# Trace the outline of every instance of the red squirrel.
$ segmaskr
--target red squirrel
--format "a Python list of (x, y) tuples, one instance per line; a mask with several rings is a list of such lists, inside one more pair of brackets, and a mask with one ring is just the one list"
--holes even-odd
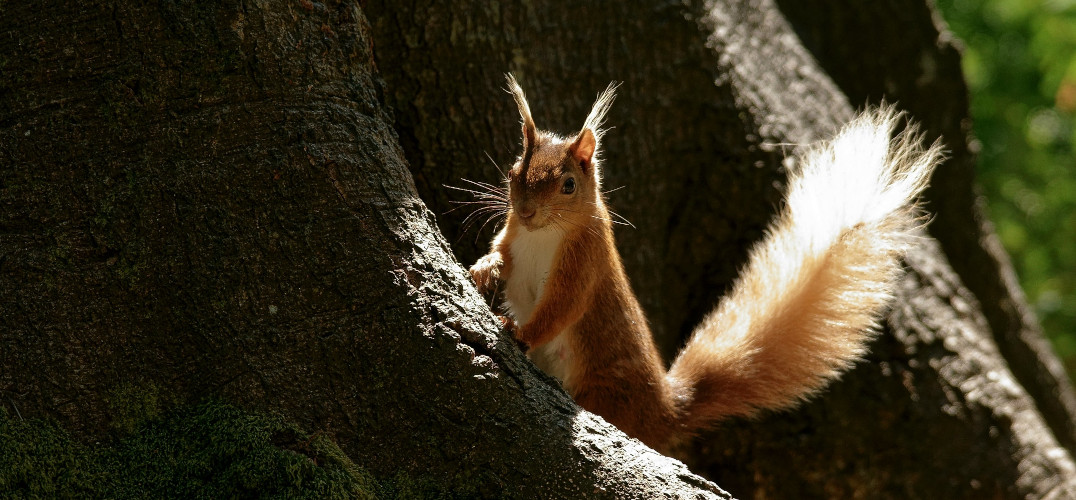
[(913, 243), (922, 219), (916, 200), (943, 154), (938, 143), (924, 150), (913, 126), (889, 139), (899, 115), (887, 106), (857, 116), (832, 141), (809, 148), (790, 175), (784, 206), (755, 248), (732, 289), (700, 323), (667, 372), (656, 348), (646, 318), (631, 287), (615, 244), (609, 210), (602, 195), (598, 154), (605, 114), (614, 100), (614, 84), (599, 95), (579, 133), (569, 138), (536, 129), (525, 94), (510, 74), (507, 81), (522, 118), (523, 153), (507, 173), (506, 224), (493, 240), (491, 251), (469, 269), (481, 293), (502, 286), (517, 342), (524, 344), (533, 363), (559, 380), (578, 404), (652, 447), (663, 451), (722, 419), (793, 406), (824, 387), (864, 353), (901, 270), (900, 257)]

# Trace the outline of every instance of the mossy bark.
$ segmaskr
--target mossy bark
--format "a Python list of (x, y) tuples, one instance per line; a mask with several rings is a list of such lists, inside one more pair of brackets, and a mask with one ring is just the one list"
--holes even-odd
[(65, 430), (43, 419), (25, 419), (0, 408), (0, 490), (6, 498), (251, 498), (366, 499), (404, 497), (402, 492), (416, 485), (392, 479), (379, 483), (354, 464), (326, 435), (308, 435), (276, 416), (247, 413), (229, 405), (212, 402), (140, 420), (115, 443), (87, 445), (72, 439)]
[[(499, 176), (483, 154), (504, 165), (518, 152), (518, 123), (511, 99), (500, 91), (504, 71), (512, 71), (527, 88), (539, 127), (565, 131), (577, 130), (595, 93), (612, 80), (624, 81), (605, 140), (605, 182), (614, 208), (635, 224), (616, 231), (628, 272), (668, 356), (733, 279), (750, 243), (760, 238), (779, 195), (787, 158), (795, 147), (826, 136), (853, 113), (841, 79), (831, 80), (772, 1), (640, 2), (481, 4), (436, 1), (415, 9), (390, 2), (256, 2), (128, 4), (0, 3), (0, 353), (0, 403), (29, 417), (52, 417), (83, 441), (123, 433), (141, 418), (210, 398), (283, 415), (306, 431), (323, 433), (376, 477), (415, 476), (458, 494), (495, 497), (519, 496), (649, 498), (662, 495), (727, 496), (721, 490), (582, 411), (549, 378), (537, 373), (503, 334), (462, 267), (484, 251), (490, 229), (464, 231), (464, 213), (450, 211), (460, 177), (495, 182)], [(1009, 373), (976, 296), (949, 267), (972, 242), (926, 245), (910, 257), (911, 269), (887, 333), (874, 344), (872, 357), (811, 405), (750, 423), (733, 423), (697, 442), (682, 458), (739, 496), (1045, 496), (1070, 490), (1074, 475), (1071, 459), (1039, 416), (1035, 403)], [(968, 177), (950, 176), (932, 194), (938, 200), (952, 189), (970, 193)], [(980, 227), (956, 216), (951, 238), (978, 238)], [(884, 70), (903, 75), (920, 62), (894, 57)], [(876, 14), (898, 3), (848, 5), (848, 10)], [(943, 437), (949, 443), (940, 468), (930, 461)], [(911, 31), (931, 44), (937, 31)], [(794, 25), (827, 19), (803, 14)], [(864, 61), (885, 49), (863, 47)]]

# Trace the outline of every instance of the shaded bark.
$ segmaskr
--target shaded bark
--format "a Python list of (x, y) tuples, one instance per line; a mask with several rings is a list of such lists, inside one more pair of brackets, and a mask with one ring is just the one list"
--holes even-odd
[[(489, 127), (489, 136), (472, 142), (469, 135), (432, 122), (443, 105), (454, 121), (486, 125), (487, 116), (459, 117), (457, 107), (471, 92), (441, 85), (461, 73), (448, 54), (465, 54), (467, 76), (484, 75), (483, 92), (494, 93), (504, 64), (525, 82), (540, 126), (574, 131), (593, 93), (609, 80), (625, 81), (609, 120), (616, 128), (605, 137), (607, 186), (628, 185), (610, 195), (615, 209), (633, 221), (638, 230), (618, 228), (618, 241), (635, 288), (668, 355), (728, 285), (748, 243), (758, 238), (782, 181), (782, 159), (793, 147), (828, 135), (868, 98), (838, 89), (856, 74), (846, 70), (835, 84), (804, 47), (783, 15), (769, 2), (697, 2), (672, 6), (613, 2), (578, 9), (544, 4), (531, 10), (459, 11), (436, 5), (401, 23), (389, 8), (372, 1), (377, 56), (386, 73), (390, 88), (410, 90), (393, 95), (400, 133), (414, 135), (417, 152), (405, 147), (417, 179), (428, 176), (438, 179), (418, 186), (426, 200), (451, 199), (453, 194), (439, 186), (459, 176), (495, 181), (494, 169), (465, 159), (487, 144), (518, 144), (517, 126), (507, 97), (492, 119), (509, 122)], [(969, 173), (973, 163), (965, 152), (966, 96), (951, 49), (942, 44), (932, 86), (915, 95), (924, 101), (906, 106), (931, 131), (945, 130), (946, 141), (955, 141), (954, 159), (941, 169), (929, 208), (946, 214), (936, 224), (948, 241), (912, 256), (921, 263), (902, 301), (917, 305), (913, 317), (945, 317), (943, 336), (901, 334), (912, 316), (894, 317), (894, 330), (877, 341), (871, 358), (824, 398), (796, 412), (769, 416), (756, 423), (731, 424), (683, 454), (695, 470), (705, 471), (738, 496), (1043, 496), (1066, 493), (1072, 482), (1072, 463), (1038, 413), (1035, 403), (1014, 380), (990, 338), (999, 325), (984, 321), (977, 302), (948, 267), (952, 259), (970, 274), (969, 257), (983, 263)], [(895, 10), (902, 12), (875, 45), (840, 44), (854, 62), (879, 61), (870, 78), (893, 78), (896, 91), (913, 85), (905, 80), (920, 76), (923, 58), (906, 55), (899, 43), (887, 53), (889, 41), (907, 37), (916, 47), (937, 45), (938, 36), (926, 7), (887, 2), (841, 6), (846, 15), (871, 19), (856, 26), (868, 31)], [(829, 9), (803, 9), (795, 20), (826, 31), (829, 19), (844, 19)], [(481, 233), (476, 250), (469, 232), (453, 248), (464, 263), (478, 255), (489, 235)], [(445, 56), (416, 57), (408, 44), (415, 40), (444, 50)], [(446, 235), (460, 232), (462, 216), (449, 213), (439, 219)], [(974, 339), (938, 349), (939, 339), (957, 332)], [(937, 442), (952, 443), (940, 466), (925, 458), (937, 455)], [(869, 102), (904, 100), (904, 94), (875, 92)], [(477, 28), (483, 36), (460, 37), (450, 27)], [(920, 119), (919, 108), (931, 110), (936, 102), (952, 103)], [(571, 21), (587, 18), (585, 34)], [(514, 153), (493, 154), (503, 165)], [(939, 280), (950, 287), (923, 285)]]
[[(26, 415), (53, 416), (87, 440), (112, 433), (116, 391), (133, 386), (154, 388), (175, 405), (212, 397), (283, 414), (307, 430), (328, 433), (358, 463), (379, 476), (417, 474), (461, 495), (653, 498), (664, 495), (724, 497), (721, 490), (579, 409), (504, 338), (456, 258), (468, 265), (484, 250), (492, 228), (464, 230), (464, 214), (450, 211), (460, 177), (495, 182), (498, 175), (483, 153), (504, 165), (518, 152), (518, 126), (512, 100), (500, 91), (503, 72), (511, 70), (526, 86), (539, 128), (577, 130), (595, 93), (611, 80), (624, 80), (605, 141), (605, 178), (613, 208), (635, 223), (616, 232), (629, 274), (668, 356), (733, 279), (750, 243), (760, 238), (780, 192), (790, 147), (825, 137), (852, 114), (848, 100), (799, 40), (774, 3), (768, 1), (487, 5), (443, 1), (412, 10), (393, 2), (142, 6), (0, 4), (0, 191), (0, 400)], [(948, 267), (963, 246), (927, 244), (912, 256), (901, 299), (871, 356), (824, 397), (792, 412), (726, 425), (682, 453), (694, 468), (740, 496), (1061, 496), (1072, 486), (1073, 465), (996, 349), (978, 301)], [(914, 63), (896, 57), (888, 70), (903, 74)], [(971, 191), (956, 175), (938, 188)], [(865, 12), (885, 12), (884, 4), (848, 6)], [(978, 228), (962, 226), (965, 238), (978, 238)], [(931, 462), (941, 441), (952, 444)]]
[(81, 10), (57, 5), (4, 5), (2, 51), (5, 55), (0, 137), (3, 201), (0, 395), (22, 415), (55, 417), (85, 440), (105, 438), (117, 412), (115, 394), (141, 387), (179, 405), (212, 397), (282, 414), (309, 430), (327, 433), (359, 464), (381, 478), (402, 474), (423, 479), (457, 494), (512, 497), (538, 490), (554, 496), (660, 497), (666, 495), (723, 497), (719, 489), (584, 412), (528, 365), (514, 345), (496, 339), (495, 322), (432, 223), (432, 216), (417, 196), (383, 105), (366, 21), (357, 4), (232, 4), (202, 9), (172, 4), (138, 7), (87, 4)]

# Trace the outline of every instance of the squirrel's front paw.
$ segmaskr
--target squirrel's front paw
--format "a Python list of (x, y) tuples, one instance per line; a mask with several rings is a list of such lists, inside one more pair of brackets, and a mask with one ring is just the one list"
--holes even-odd
[(483, 257), (469, 269), (471, 275), (478, 289), (479, 293), (484, 295), (489, 291), (494, 289), (500, 279), (500, 272), (503, 262), (498, 255), (491, 254)]

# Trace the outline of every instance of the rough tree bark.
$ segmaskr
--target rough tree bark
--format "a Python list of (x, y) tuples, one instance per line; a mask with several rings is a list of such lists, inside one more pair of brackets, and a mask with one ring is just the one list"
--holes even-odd
[[(724, 497), (722, 490), (580, 410), (495, 330), (495, 322), (455, 258), (468, 265), (484, 248), (491, 229), (463, 231), (463, 214), (448, 212), (460, 177), (496, 181), (484, 151), (504, 165), (516, 152), (518, 124), (500, 74), (512, 70), (527, 88), (540, 127), (576, 130), (593, 96), (611, 79), (624, 81), (606, 142), (607, 185), (614, 208), (637, 226), (617, 233), (628, 271), (668, 355), (721, 294), (773, 211), (790, 147), (824, 137), (850, 116), (858, 97), (830, 65), (816, 63), (773, 1), (617, 2), (512, 5), (445, 2), (414, 8), (373, 0), (363, 2), (227, 2), (214, 8), (180, 2), (133, 7), (108, 3), (0, 4), (0, 318), (0, 400), (27, 415), (54, 417), (87, 441), (104, 437), (114, 416), (109, 397), (120, 387), (154, 387), (176, 406), (212, 397), (283, 414), (308, 430), (328, 432), (355, 461), (382, 478), (402, 472), (431, 479), (451, 492), (487, 496), (594, 496), (652, 498), (664, 495)], [(955, 216), (953, 242), (927, 243), (914, 254), (887, 332), (873, 345), (871, 357), (824, 397), (798, 410), (727, 425), (682, 454), (695, 469), (740, 497), (1042, 497), (1072, 494), (1073, 460), (1036, 409), (1050, 396), (1031, 379), (1014, 380), (992, 338), (1001, 327), (979, 285), (963, 286), (967, 273), (1006, 273), (1004, 265), (950, 269), (979, 238), (979, 227)], [(907, 2), (894, 1), (844, 6), (871, 19)], [(949, 176), (932, 197), (970, 192), (968, 176)], [(800, 36), (829, 19), (817, 12), (791, 15)], [(888, 72), (912, 75), (920, 62), (893, 57)], [(963, 107), (930, 127), (952, 127), (967, 115)], [(912, 32), (928, 46), (938, 34), (924, 25)], [(845, 56), (867, 61), (878, 54), (850, 46)]]
[(458, 494), (511, 497), (538, 490), (554, 496), (725, 496), (718, 488), (575, 407), (569, 398), (532, 369), (512, 343), (496, 339), (493, 318), (433, 225), (433, 218), (416, 193), (380, 97), (384, 91), (375, 71), (367, 21), (356, 3), (159, 4), (140, 6), (54, 3), (50, 5), (3, 4), (3, 71), (0, 143), (2, 201), (0, 394), (21, 416), (53, 416), (85, 439), (101, 439), (115, 415), (110, 396), (135, 384), (179, 405), (212, 396), (255, 409), (279, 412), (309, 430), (329, 433), (356, 462), (381, 478), (410, 473)]
[[(473, 141), (474, 127), (456, 134), (452, 123), (485, 123), (486, 116), (465, 111), (473, 96), (487, 94), (505, 64), (525, 80), (541, 123), (572, 131), (594, 91), (611, 78), (626, 81), (610, 121), (617, 128), (606, 137), (608, 186), (628, 185), (611, 196), (615, 207), (639, 228), (617, 232), (631, 277), (669, 354), (730, 281), (747, 242), (758, 237), (780, 182), (783, 151), (771, 144), (799, 144), (823, 137), (851, 114), (847, 99), (801, 45), (797, 35), (772, 2), (605, 3), (583, 7), (547, 6), (524, 9), (453, 10), (435, 5), (417, 15), (399, 14), (371, 1), (379, 62), (391, 89), (398, 126), (423, 198), (446, 207), (453, 194), (440, 185), (458, 183), (456, 176), (491, 180), (493, 168), (473, 161), (475, 150), (494, 144), (493, 156), (503, 163), (512, 158), (501, 143), (515, 144), (515, 119), (507, 100), (489, 137)], [(944, 131), (954, 158), (938, 174), (931, 208), (941, 213), (932, 230), (941, 236), (947, 253), (930, 246), (909, 259), (924, 276), (914, 276), (902, 299), (923, 309), (895, 318), (894, 332), (876, 342), (873, 357), (827, 397), (796, 413), (734, 426), (687, 454), (696, 470), (705, 470), (733, 493), (745, 496), (914, 496), (1045, 495), (1071, 488), (1072, 461), (1036, 411), (1035, 403), (1014, 382), (990, 337), (1028, 319), (1005, 311), (1004, 306), (1021, 303), (1017, 294), (996, 286), (1012, 274), (1005, 264), (984, 256), (971, 186), (973, 160), (966, 151), (967, 101), (953, 49), (935, 29), (928, 6), (911, 2), (879, 2), (813, 9), (808, 5), (786, 6), (801, 32), (829, 34), (810, 47), (832, 47), (826, 66), (856, 103), (900, 100), (930, 131)], [(1057, 361), (1041, 355), (1018, 358), (1018, 371), (1048, 373), (1047, 377), (1019, 377), (1049, 416), (1060, 442), (1069, 443), (1065, 411), (1055, 412), (1071, 396), (1063, 373), (1040, 369)], [(923, 316), (946, 317), (944, 336), (908, 326)], [(468, 232), (453, 246), (461, 260), (469, 263), (477, 253)], [(948, 268), (947, 260), (957, 261), (975, 289), (973, 295)], [(448, 214), (440, 220), (445, 234), (460, 233), (460, 217)], [(441, 84), (463, 71), (471, 85), (463, 90)], [(855, 94), (851, 81), (876, 90), (868, 95)], [(988, 304), (986, 324), (976, 303), (980, 296)], [(470, 63), (462, 70), (452, 62), (461, 52)], [(856, 70), (865, 66), (863, 83), (856, 82)], [(587, 19), (585, 30), (572, 21)], [(939, 452), (936, 442), (952, 443)]]

